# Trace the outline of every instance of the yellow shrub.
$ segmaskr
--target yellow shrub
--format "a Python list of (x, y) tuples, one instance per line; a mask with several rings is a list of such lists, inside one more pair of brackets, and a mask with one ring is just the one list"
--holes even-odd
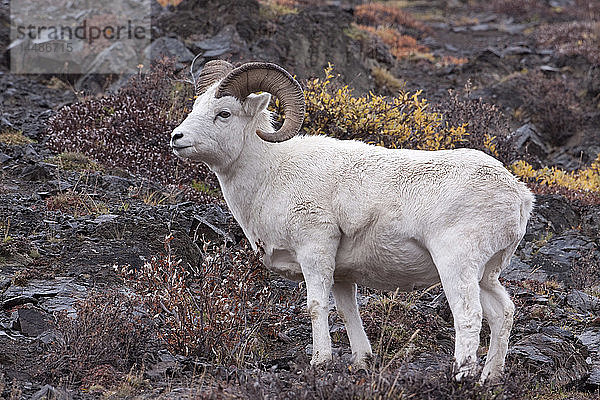
[(421, 92), (411, 93), (400, 89), (397, 96), (389, 100), (371, 93), (365, 96), (357, 97), (353, 96), (352, 89), (335, 83), (336, 78), (333, 74), (333, 66), (326, 67), (324, 79), (308, 80), (305, 93), (307, 112), (304, 130), (310, 134), (323, 134), (343, 139), (355, 139), (392, 148), (408, 148), (434, 150), (453, 148), (464, 142), (467, 133), (464, 126), (449, 126), (443, 120), (440, 114), (428, 111), (427, 100), (419, 97)]
[(547, 167), (537, 170), (525, 161), (519, 160), (512, 164), (510, 168), (515, 174), (527, 181), (533, 182), (551, 187), (561, 187), (570, 190), (587, 192), (600, 193), (600, 153), (589, 167), (575, 171), (566, 171), (553, 167)]

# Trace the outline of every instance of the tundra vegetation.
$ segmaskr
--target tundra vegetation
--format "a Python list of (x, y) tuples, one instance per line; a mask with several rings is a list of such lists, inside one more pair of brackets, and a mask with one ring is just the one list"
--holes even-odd
[[(102, 96), (72, 96), (70, 77), (15, 77), (6, 72), (0, 75), (4, 107), (0, 133), (0, 326), (0, 398), (73, 395), (83, 398), (187, 397), (214, 398), (379, 398), (596, 399), (599, 387), (590, 383), (587, 360), (599, 360), (594, 346), (600, 290), (598, 241), (600, 216), (598, 141), (597, 29), (600, 13), (597, 2), (473, 1), (455, 8), (450, 4), (387, 1), (364, 4), (350, 13), (314, 0), (264, 0), (255, 5), (258, 28), (234, 13), (207, 16), (177, 0), (157, 24), (165, 33), (186, 27), (192, 14), (209, 38), (226, 24), (233, 24), (244, 49), (254, 42), (253, 53), (235, 53), (231, 59), (242, 60), (271, 57), (260, 44), (289, 34), (306, 41), (319, 61), (308, 74), (298, 77), (305, 91), (307, 109), (304, 133), (362, 140), (386, 147), (430, 149), (473, 147), (495, 156), (538, 195), (538, 207), (512, 266), (527, 272), (502, 279), (517, 307), (505, 373), (495, 386), (479, 385), (475, 378), (456, 383), (451, 368), (454, 336), (451, 312), (439, 285), (406, 294), (359, 289), (362, 319), (378, 359), (368, 372), (348, 368), (349, 346), (341, 319), (333, 309), (329, 316), (335, 357), (331, 365), (318, 369), (310, 368), (310, 322), (305, 309), (306, 288), (268, 274), (226, 211), (215, 177), (202, 166), (185, 164), (170, 155), (168, 134), (188, 114), (194, 99), (193, 86), (181, 81), (190, 77), (169, 58), (145, 67), (119, 90)], [(327, 57), (299, 32), (317, 23), (344, 35), (350, 50), (328, 49)], [(363, 69), (373, 77), (371, 94), (337, 57), (354, 52), (368, 60)], [(300, 71), (297, 53), (275, 56), (291, 72)], [(486, 354), (489, 332), (484, 327), (479, 355)], [(189, 44), (205, 37), (176, 31)], [(327, 23), (328, 7), (344, 18)], [(537, 128), (524, 135), (514, 133), (527, 123)], [(67, 312), (48, 311), (60, 304)], [(277, 51), (295, 51), (282, 45)], [(207, 1), (208, 10), (219, 2)]]

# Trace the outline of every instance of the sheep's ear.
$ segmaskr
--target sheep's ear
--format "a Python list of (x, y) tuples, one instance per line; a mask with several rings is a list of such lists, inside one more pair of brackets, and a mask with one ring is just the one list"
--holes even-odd
[(250, 115), (254, 116), (263, 111), (268, 107), (271, 97), (270, 93), (264, 92), (260, 94), (250, 94), (245, 100), (243, 105), (246, 113)]

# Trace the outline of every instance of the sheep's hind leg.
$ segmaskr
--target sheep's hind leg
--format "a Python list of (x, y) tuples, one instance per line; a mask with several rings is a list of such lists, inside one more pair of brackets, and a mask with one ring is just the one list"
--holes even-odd
[(478, 272), (480, 263), (466, 256), (462, 257), (455, 253), (453, 255), (449, 247), (432, 254), (438, 271), (443, 288), (454, 318), (455, 336), (455, 377), (459, 381), (466, 376), (472, 376), (476, 374), (478, 368), (477, 351), (479, 346), (482, 321), (482, 308), (480, 300), (480, 291), (478, 279)]
[(504, 266), (509, 263), (511, 257), (514, 251), (506, 250), (494, 255), (486, 264), (483, 276), (480, 282), (480, 296), (483, 309), (483, 314), (489, 324), (491, 333), (490, 340), (490, 344), (483, 371), (481, 377), (481, 382), (488, 380), (494, 380), (499, 378), (504, 367), (505, 359), (508, 348), (509, 336), (512, 328), (514, 311), (514, 305), (505, 289), (499, 282), (498, 277)]
[(331, 361), (332, 357), (331, 340), (329, 332), (328, 316), (329, 312), (329, 294), (333, 283), (334, 257), (319, 256), (316, 252), (308, 255), (299, 255), (299, 259), (307, 290), (307, 309), (312, 322), (313, 354), (311, 361), (311, 365), (319, 365)]
[(344, 281), (335, 281), (333, 287), (333, 294), (335, 299), (336, 307), (340, 316), (344, 322), (352, 350), (353, 362), (358, 368), (366, 368), (366, 358), (372, 356), (372, 349), (368, 338), (364, 330), (359, 311), (356, 297), (357, 287), (355, 283)]

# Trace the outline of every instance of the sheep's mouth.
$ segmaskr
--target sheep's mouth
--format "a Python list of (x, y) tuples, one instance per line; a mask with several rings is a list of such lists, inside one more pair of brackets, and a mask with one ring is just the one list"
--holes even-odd
[(180, 151), (184, 149), (186, 149), (191, 147), (193, 146), (189, 145), (187, 146), (171, 146), (172, 150), (176, 151)]

